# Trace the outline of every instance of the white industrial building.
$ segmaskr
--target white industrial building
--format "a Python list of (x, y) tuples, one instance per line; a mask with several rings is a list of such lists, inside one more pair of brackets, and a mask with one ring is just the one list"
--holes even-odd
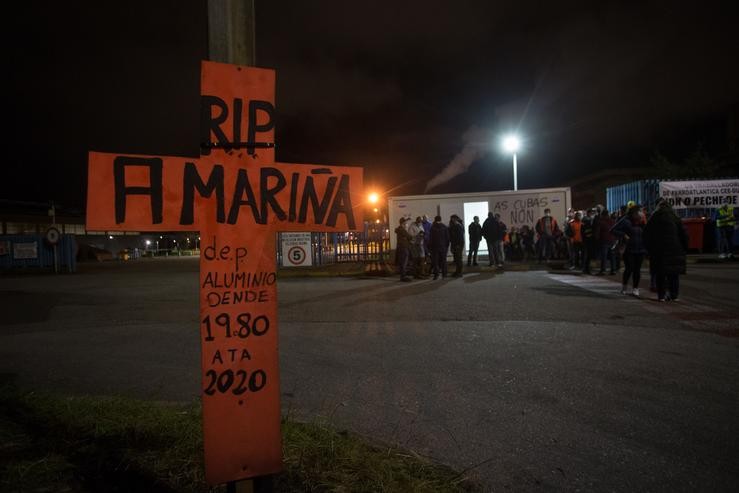
[[(525, 225), (533, 227), (538, 219), (543, 216), (545, 208), (551, 209), (552, 216), (561, 223), (565, 219), (567, 210), (571, 207), (571, 192), (569, 187), (556, 188), (470, 193), (422, 195), (391, 197), (388, 200), (388, 215), (390, 227), (391, 248), (395, 248), (395, 235), (391, 232), (398, 224), (401, 217), (414, 219), (418, 216), (427, 215), (432, 222), (435, 215), (441, 216), (444, 223), (448, 224), (451, 215), (456, 214), (463, 219), (465, 226), (465, 238), (467, 235), (467, 227), (473, 220), (473, 216), (479, 216), (481, 225), (487, 217), (489, 212), (500, 213), (502, 221), (510, 228), (514, 227), (519, 228)], [(480, 254), (488, 251), (484, 238), (479, 247)], [(470, 244), (466, 238), (466, 245)]]

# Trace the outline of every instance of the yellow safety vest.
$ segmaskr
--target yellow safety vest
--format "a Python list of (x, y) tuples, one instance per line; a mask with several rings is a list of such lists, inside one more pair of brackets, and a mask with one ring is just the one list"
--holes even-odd
[(730, 206), (726, 209), (722, 208), (718, 209), (718, 215), (716, 223), (718, 228), (725, 227), (733, 227), (735, 224), (735, 220), (733, 211), (733, 207)]

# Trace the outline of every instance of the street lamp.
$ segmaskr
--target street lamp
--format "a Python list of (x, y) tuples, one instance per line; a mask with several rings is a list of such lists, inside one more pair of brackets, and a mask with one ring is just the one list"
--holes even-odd
[(516, 135), (511, 134), (504, 137), (503, 142), (503, 148), (505, 151), (513, 154), (513, 170), (514, 186), (514, 190), (518, 191), (517, 182), (517, 152), (520, 147), (520, 141)]

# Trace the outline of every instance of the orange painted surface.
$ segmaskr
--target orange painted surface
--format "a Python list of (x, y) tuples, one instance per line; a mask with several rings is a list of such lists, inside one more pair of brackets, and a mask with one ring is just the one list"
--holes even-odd
[[(330, 166), (276, 163), (266, 164), (262, 156), (245, 157), (245, 151), (231, 155), (215, 150), (212, 156), (197, 158), (125, 155), (95, 152), (89, 152), (87, 229), (97, 231), (199, 231), (205, 224), (222, 222), (233, 226), (295, 231), (347, 231), (362, 228), (362, 168), (351, 166)], [(222, 169), (223, 180), (215, 180), (222, 191), (222, 200), (218, 201), (218, 186), (209, 197), (202, 196), (194, 186), (185, 182), (186, 169), (189, 165), (194, 171), (190, 172), (191, 178), (196, 172), (198, 181), (207, 183), (217, 167)], [(136, 160), (149, 162), (154, 159), (161, 159), (161, 185), (150, 192), (152, 167)], [(116, 185), (114, 168), (116, 161), (122, 163), (124, 180)], [(154, 212), (156, 197), (161, 197), (161, 222), (155, 222)], [(116, 197), (120, 202), (118, 209), (125, 213), (121, 222), (116, 221)], [(184, 197), (192, 190), (193, 203), (188, 205)], [(190, 212), (193, 222), (183, 222), (183, 217)], [(318, 213), (325, 202), (326, 213), (317, 218)], [(275, 193), (268, 193), (272, 189), (276, 189), (284, 178), (285, 182)], [(330, 221), (332, 206), (336, 214), (334, 223)], [(148, 190), (144, 191), (129, 190), (135, 186)], [(261, 184), (263, 172), (265, 176), (265, 187)], [(274, 202), (262, 200), (274, 196)], [(242, 180), (245, 174), (248, 185)], [(248, 197), (253, 192), (253, 201)]]
[[(130, 155), (89, 152), (87, 229), (102, 231), (199, 231), (201, 236), (200, 281), (200, 333), (202, 349), (202, 389), (206, 479), (211, 485), (278, 472), (282, 468), (275, 243), (277, 231), (347, 231), (362, 228), (362, 168), (275, 163), (272, 148), (205, 148), (199, 158)], [(274, 143), (274, 71), (207, 62), (202, 62), (201, 93), (204, 104), (201, 141), (220, 144), (238, 142)]]
[(242, 228), (209, 222), (201, 230), (200, 285), (200, 320), (202, 369), (203, 407), (206, 478), (212, 484), (280, 472), (282, 465), (280, 418), (281, 414), (279, 376), (275, 236), (274, 232), (250, 227)]

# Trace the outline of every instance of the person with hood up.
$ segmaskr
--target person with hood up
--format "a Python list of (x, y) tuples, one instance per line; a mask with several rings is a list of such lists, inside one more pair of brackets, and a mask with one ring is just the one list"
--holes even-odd
[(686, 273), (686, 255), (688, 247), (688, 237), (681, 220), (674, 212), (669, 203), (665, 199), (660, 199), (654, 212), (649, 219), (643, 231), (645, 245), (649, 254), (650, 262), (655, 272), (658, 301), (677, 301), (679, 297), (679, 275)]

